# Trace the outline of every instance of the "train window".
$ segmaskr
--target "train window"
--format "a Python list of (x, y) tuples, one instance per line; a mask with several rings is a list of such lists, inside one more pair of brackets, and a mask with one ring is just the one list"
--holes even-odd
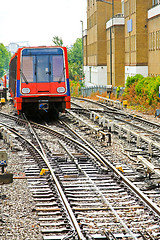
[(23, 56), (22, 60), (22, 64), (21, 75), (22, 82), (33, 82), (33, 57), (31, 56)]
[(53, 81), (56, 82), (64, 82), (65, 79), (64, 72), (65, 74), (64, 69), (64, 62), (63, 55), (53, 55), (52, 58), (52, 65), (53, 77)]
[(15, 85), (17, 78), (17, 66), (16, 68), (17, 64), (17, 57), (15, 57), (11, 60), (9, 70), (9, 88), (11, 88), (13, 93), (14, 93), (15, 96)]
[(44, 55), (42, 56), (37, 56), (37, 73), (36, 71), (37, 77), (37, 82), (49, 82), (50, 73), (49, 66), (49, 56), (44, 56)]

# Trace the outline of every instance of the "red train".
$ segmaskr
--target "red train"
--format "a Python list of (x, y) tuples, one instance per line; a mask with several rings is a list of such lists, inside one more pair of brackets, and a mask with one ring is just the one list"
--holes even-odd
[(19, 49), (11, 59), (9, 69), (9, 88), (11, 96), (18, 114), (21, 112), (30, 113), (34, 113), (41, 111), (45, 111), (57, 116), (59, 112), (64, 112), (66, 108), (70, 108), (70, 97), (69, 76), (67, 54), (67, 49), (64, 47), (25, 47)]

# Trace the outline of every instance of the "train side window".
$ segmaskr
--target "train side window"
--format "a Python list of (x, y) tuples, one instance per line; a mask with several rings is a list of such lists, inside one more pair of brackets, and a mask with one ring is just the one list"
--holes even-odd
[(25, 79), (23, 78), (26, 78), (27, 82), (33, 82), (33, 57), (31, 56), (23, 56), (22, 61), (22, 73), (23, 73), (21, 78), (23, 83), (24, 81), (25, 83)]
[(65, 80), (64, 62), (63, 55), (53, 55), (52, 58), (52, 64), (53, 78), (53, 82), (64, 82)]
[(10, 64), (9, 73), (9, 87), (12, 91), (15, 96), (15, 86), (17, 78), (17, 57), (15, 57), (11, 60)]

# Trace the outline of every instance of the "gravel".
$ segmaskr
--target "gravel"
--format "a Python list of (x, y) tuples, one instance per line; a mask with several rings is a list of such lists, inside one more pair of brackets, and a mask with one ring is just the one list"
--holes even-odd
[(0, 186), (1, 194), (0, 192), (1, 197), (0, 201), (1, 205), (0, 226), (0, 240), (7, 240), (34, 240), (38, 239), (39, 240), (43, 239), (40, 231), (40, 227), (38, 221), (38, 217), (36, 212), (31, 211), (34, 209), (35, 203), (32, 197), (32, 193), (29, 191), (27, 179), (24, 178), (25, 174), (24, 173), (24, 157), (22, 157), (23, 153), (21, 152), (13, 152), (9, 149), (6, 149), (7, 145), (4, 145), (3, 140), (0, 140), (0, 149), (7, 150), (8, 158), (8, 162), (7, 171), (13, 173), (15, 178), (11, 184), (5, 184)]
[[(2, 139), (0, 139), (0, 149), (7, 150), (8, 156), (8, 162), (7, 171), (13, 173), (15, 177), (21, 177), (13, 180), (13, 183), (9, 184), (1, 185), (0, 188), (1, 192), (0, 205), (1, 209), (0, 214), (0, 240), (34, 240), (38, 239), (39, 240), (43, 239), (38, 221), (37, 213), (33, 211), (35, 204), (34, 199), (33, 201), (32, 193), (29, 191), (27, 179), (22, 177), (25, 176), (24, 171), (25, 159), (24, 152), (20, 151), (12, 151), (4, 144)], [(160, 123), (160, 119), (150, 115), (145, 115), (141, 113), (130, 110), (125, 110), (129, 113), (137, 115), (142, 116), (148, 120), (153, 121)], [(15, 111), (10, 103), (2, 107), (2, 111), (8, 113), (15, 113)], [(112, 145), (111, 149), (114, 149), (114, 146)], [(118, 148), (116, 143), (115, 148)]]

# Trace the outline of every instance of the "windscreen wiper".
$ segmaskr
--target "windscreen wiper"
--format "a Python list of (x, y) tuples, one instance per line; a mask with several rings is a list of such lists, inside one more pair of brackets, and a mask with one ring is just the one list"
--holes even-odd
[(30, 84), (29, 83), (22, 70), (20, 68), (20, 72), (22, 76), (22, 77), (24, 80), (26, 84)]

